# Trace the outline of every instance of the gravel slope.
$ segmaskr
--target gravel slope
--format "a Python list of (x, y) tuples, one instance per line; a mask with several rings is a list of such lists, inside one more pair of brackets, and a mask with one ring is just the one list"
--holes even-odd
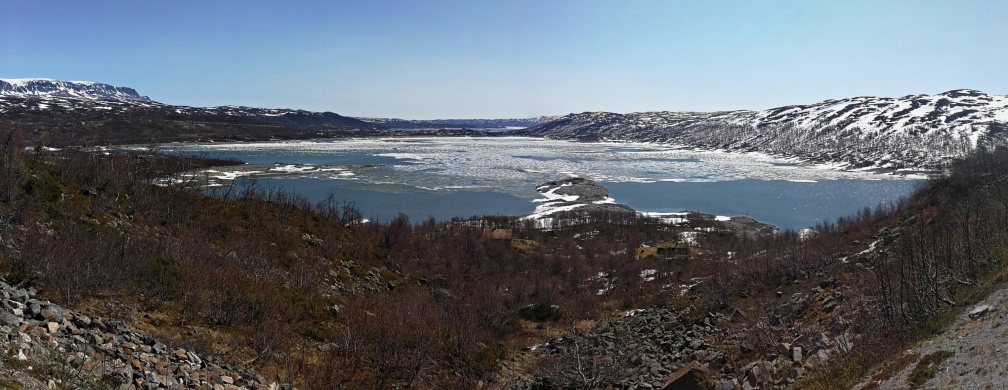
[[(970, 309), (960, 314), (948, 330), (912, 349), (904, 352), (903, 356), (918, 354), (916, 359), (891, 377), (880, 381), (874, 381), (878, 389), (902, 389), (911, 388), (908, 378), (922, 357), (941, 351), (948, 351), (955, 354), (938, 365), (934, 377), (922, 384), (919, 388), (924, 389), (1008, 389), (1008, 317), (1008, 285), (992, 294)], [(871, 388), (871, 381), (855, 387), (862, 389)], [(982, 313), (976, 313), (983, 310), (986, 305), (988, 309)]]

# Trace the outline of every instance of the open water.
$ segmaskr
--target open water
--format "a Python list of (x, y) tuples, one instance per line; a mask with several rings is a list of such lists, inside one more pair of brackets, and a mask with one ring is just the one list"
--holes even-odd
[(590, 143), (518, 137), (401, 137), (313, 141), (217, 144), (166, 144), (161, 147), (167, 152), (239, 159), (251, 163), (352, 164), (378, 164), (377, 167), (259, 179), (258, 186), (295, 191), (317, 202), (333, 194), (336, 199), (353, 202), (367, 219), (385, 221), (402, 212), (415, 222), (431, 217), (441, 220), (489, 214), (526, 215), (535, 210), (538, 184), (571, 176), (590, 178), (609, 188), (613, 199), (641, 211), (668, 212), (691, 210), (729, 216), (746, 215), (784, 228), (799, 229), (848, 215), (908, 195), (923, 177), (839, 171), (828, 167), (806, 165), (761, 154), (691, 150), (670, 145), (639, 143)]

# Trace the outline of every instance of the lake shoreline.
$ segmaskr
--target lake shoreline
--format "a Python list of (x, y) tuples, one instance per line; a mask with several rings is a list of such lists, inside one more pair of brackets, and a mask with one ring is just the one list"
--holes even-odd
[[(702, 210), (713, 215), (747, 216), (787, 229), (797, 230), (833, 221), (906, 195), (921, 178), (899, 175), (828, 170), (760, 154), (685, 150), (647, 143), (586, 143), (522, 137), (407, 137), (340, 140), (221, 144), (164, 144), (163, 152), (239, 160), (254, 164), (238, 169), (230, 167), (200, 174), (215, 179), (197, 184), (226, 185), (243, 176), (259, 180), (261, 186), (293, 190), (315, 201), (334, 195), (338, 199), (354, 202), (366, 216), (408, 214), (412, 220), (466, 218), (477, 215), (501, 215), (522, 216), (536, 213), (537, 185), (567, 177), (582, 177), (606, 186), (617, 201), (642, 212), (677, 213), (686, 210)], [(251, 175), (237, 170), (254, 171)]]
[[(519, 130), (497, 131), (482, 131), (466, 129), (459, 130), (451, 129), (420, 129), (416, 131), (399, 130), (390, 132), (373, 132), (340, 134), (329, 137), (313, 137), (286, 139), (200, 141), (182, 141), (158, 144), (159, 147), (198, 146), (208, 146), (235, 144), (283, 144), (316, 142), (321, 143), (337, 141), (367, 140), (438, 139), (450, 140), (455, 139), (517, 139), (562, 141), (585, 144), (643, 145), (677, 151), (707, 153), (722, 153), (740, 156), (752, 156), (776, 159), (784, 163), (807, 168), (850, 173), (861, 173), (874, 175), (887, 176), (892, 179), (925, 180), (941, 173), (941, 171), (914, 167), (859, 166), (848, 162), (831, 160), (824, 158), (802, 158), (790, 155), (769, 153), (757, 150), (729, 149), (660, 142), (611, 139), (603, 139), (596, 141), (586, 141), (530, 136)], [(124, 149), (146, 148), (148, 144), (127, 144), (113, 147), (101, 147), (105, 149), (126, 148)]]

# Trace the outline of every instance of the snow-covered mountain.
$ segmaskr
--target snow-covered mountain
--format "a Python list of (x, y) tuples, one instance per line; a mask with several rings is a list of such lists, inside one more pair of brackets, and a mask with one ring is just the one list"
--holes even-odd
[(0, 79), (0, 96), (19, 97), (51, 97), (125, 101), (152, 102), (148, 97), (139, 95), (135, 89), (124, 87), (119, 87), (101, 83), (82, 81), (65, 81), (37, 78), (29, 79)]
[(336, 121), (342, 123), (353, 122), (363, 128), (379, 128), (381, 127), (329, 112), (316, 112), (292, 109), (275, 109), (239, 106), (199, 107), (168, 105), (154, 101), (131, 88), (86, 81), (64, 81), (48, 79), (0, 79), (0, 112), (19, 109), (31, 111), (46, 110), (86, 112), (96, 110), (110, 114), (123, 113), (140, 109), (159, 110), (166, 114), (194, 116), (226, 116), (264, 120), (271, 123), (291, 125), (302, 125), (308, 123), (324, 128), (327, 123)]
[(204, 107), (175, 106), (156, 102), (130, 88), (92, 82), (71, 82), (46, 79), (0, 79), (0, 122), (35, 131), (31, 134), (71, 142), (133, 142), (163, 139), (263, 139), (320, 136), (336, 131), (360, 135), (383, 135), (391, 128), (513, 128), (532, 126), (510, 134), (581, 140), (645, 141), (704, 148), (762, 152), (809, 162), (827, 163), (843, 169), (935, 170), (951, 158), (959, 157), (979, 145), (1008, 145), (1008, 96), (989, 95), (981, 91), (962, 89), (931, 95), (912, 95), (899, 98), (858, 97), (756, 111), (690, 112), (644, 112), (625, 114), (589, 112), (561, 116), (520, 119), (473, 119), (411, 120), (376, 118), (351, 118), (328, 112), (236, 106)]
[(134, 89), (93, 82), (72, 82), (44, 79), (0, 79), (0, 126), (6, 125), (22, 129), (32, 129), (27, 134), (31, 142), (46, 142), (58, 146), (125, 143), (203, 140), (257, 140), (303, 138), (341, 134), (367, 134), (384, 131), (384, 127), (330, 112), (315, 112), (291, 109), (274, 109), (238, 106), (202, 107), (180, 106), (161, 103), (139, 94)]
[[(30, 79), (0, 79), (0, 98), (16, 98), (31, 99), (21, 107), (30, 108), (31, 103), (42, 104), (42, 108), (57, 106), (82, 109), (94, 101), (101, 101), (100, 109), (109, 110), (126, 109), (140, 107), (151, 108), (159, 106), (170, 108), (178, 113), (198, 114), (229, 115), (243, 117), (271, 117), (273, 122), (290, 122), (279, 119), (310, 119), (315, 122), (325, 121), (333, 113), (319, 113), (302, 110), (280, 109), (272, 109), (238, 106), (204, 107), (171, 106), (158, 103), (130, 88), (86, 81), (64, 81), (40, 78)], [(414, 129), (439, 128), (524, 128), (544, 123), (556, 118), (544, 117), (508, 119), (453, 119), (415, 120), (388, 118), (351, 118), (374, 124), (361, 126), (368, 128), (405, 128)], [(0, 110), (12, 105), (0, 102)]]
[(847, 168), (907, 168), (936, 169), (947, 159), (962, 155), (979, 144), (1004, 144), (1008, 127), (1008, 96), (989, 95), (981, 91), (961, 89), (933, 95), (914, 95), (898, 98), (859, 97), (821, 102), (816, 104), (789, 106), (760, 111), (688, 112), (645, 112), (625, 114), (590, 112), (567, 115), (528, 130), (529, 135), (569, 139), (647, 141), (680, 144), (685, 146), (763, 152), (809, 161), (828, 162)]

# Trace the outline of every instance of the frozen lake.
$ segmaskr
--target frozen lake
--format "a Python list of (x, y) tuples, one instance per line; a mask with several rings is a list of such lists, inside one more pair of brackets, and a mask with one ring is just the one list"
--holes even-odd
[(669, 145), (638, 143), (586, 143), (518, 137), (402, 137), (312, 141), (218, 144), (167, 144), (162, 147), (166, 152), (234, 158), (251, 163), (350, 164), (380, 164), (376, 167), (259, 179), (260, 186), (293, 190), (317, 202), (332, 193), (336, 199), (353, 201), (367, 219), (387, 220), (402, 211), (416, 223), (430, 216), (440, 219), (488, 214), (523, 215), (532, 213), (539, 197), (534, 188), (544, 182), (578, 175), (607, 185), (616, 201), (643, 211), (669, 212), (691, 210), (731, 216), (745, 214), (783, 228), (798, 229), (847, 215), (909, 194), (922, 177), (838, 171), (822, 166), (812, 166), (754, 153), (745, 154), (677, 148)]

